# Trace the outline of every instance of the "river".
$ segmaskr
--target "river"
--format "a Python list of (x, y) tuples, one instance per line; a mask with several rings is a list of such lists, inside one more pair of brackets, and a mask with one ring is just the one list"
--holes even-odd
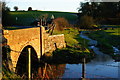
[[(119, 73), (120, 69), (119, 71), (120, 66), (120, 62), (115, 62), (109, 55), (105, 54), (100, 51), (99, 52), (99, 48), (95, 47), (97, 45), (97, 41), (93, 40), (89, 38), (85, 35), (83, 33), (85, 32), (81, 32), (80, 37), (84, 38), (85, 39), (89, 40), (89, 45), (92, 45), (89, 47), (93, 49), (93, 51), (98, 55), (92, 60), (90, 60), (92, 61), (86, 64), (86, 78), (117, 78), (119, 77)], [(63, 78), (80, 78), (82, 75), (82, 64), (66, 64), (66, 68), (65, 72), (63, 76)]]

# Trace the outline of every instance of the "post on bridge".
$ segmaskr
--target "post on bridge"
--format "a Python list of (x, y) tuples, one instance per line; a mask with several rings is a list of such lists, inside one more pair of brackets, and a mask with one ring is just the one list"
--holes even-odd
[[(40, 49), (40, 56), (41, 54), (41, 57), (44, 52), (44, 39), (43, 35), (44, 37), (43, 32), (44, 27), (42, 25), (42, 18), (41, 21), (41, 25), (39, 22), (37, 26), (40, 27), (40, 47), (39, 45)], [(40, 62), (40, 57), (39, 60)]]

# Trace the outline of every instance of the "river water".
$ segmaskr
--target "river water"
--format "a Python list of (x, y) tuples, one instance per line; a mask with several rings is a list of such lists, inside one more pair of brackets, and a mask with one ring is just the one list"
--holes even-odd
[[(89, 45), (91, 45), (90, 48), (92, 48), (95, 53), (97, 54), (96, 58), (95, 58), (90, 62), (86, 64), (86, 78), (118, 78), (119, 76), (119, 74), (120, 62), (115, 62), (110, 56), (105, 54), (98, 50), (100, 49), (94, 46), (97, 45), (97, 41), (91, 39), (84, 35), (83, 32), (80, 34), (80, 38), (81, 37), (85, 39), (89, 40)], [(81, 78), (82, 74), (82, 64), (66, 64), (66, 68), (65, 72), (63, 76), (63, 78)]]

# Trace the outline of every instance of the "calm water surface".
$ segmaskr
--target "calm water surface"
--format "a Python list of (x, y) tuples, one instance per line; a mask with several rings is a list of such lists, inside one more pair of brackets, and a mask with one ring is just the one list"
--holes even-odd
[[(120, 62), (116, 62), (109, 56), (105, 54), (100, 51), (99, 50), (97, 47), (94, 46), (97, 45), (97, 41), (91, 39), (86, 36), (82, 33), (81, 33), (80, 37), (81, 35), (81, 37), (86, 39), (90, 41), (89, 44), (91, 45), (90, 48), (92, 48), (95, 53), (97, 54), (96, 58), (95, 58), (90, 62), (86, 64), (86, 78), (118, 78), (119, 76), (119, 71), (118, 73), (120, 66)], [(82, 74), (82, 64), (66, 64), (65, 74), (64, 72), (63, 78), (81, 78)]]
[[(92, 61), (92, 62), (86, 64), (86, 78), (118, 78), (118, 62), (109, 61), (104, 63), (105, 62), (101, 63), (103, 62)], [(81, 78), (82, 74), (82, 64), (66, 64), (66, 67), (65, 72), (63, 76), (63, 78)]]

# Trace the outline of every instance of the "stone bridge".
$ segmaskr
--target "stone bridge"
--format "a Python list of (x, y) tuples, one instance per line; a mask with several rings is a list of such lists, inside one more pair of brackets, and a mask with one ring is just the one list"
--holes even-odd
[[(47, 34), (44, 28), (45, 27), (36, 27), (32, 28), (21, 29), (13, 30), (4, 30), (3, 32), (4, 36), (7, 40), (7, 45), (9, 45), (11, 50), (13, 50), (10, 53), (10, 55), (12, 62), (13, 67), (16, 68), (21, 54), (25, 54), (24, 55), (28, 53), (24, 53), (25, 49), (28, 47), (32, 48), (33, 49), (35, 53), (30, 53), (32, 54), (36, 54), (31, 56), (34, 57), (32, 56), (36, 56), (39, 61), (40, 59), (40, 58), (43, 54), (47, 52), (51, 52), (55, 50), (57, 48), (61, 48), (66, 47), (65, 41), (64, 40), (64, 36), (63, 34), (57, 35), (51, 35)], [(27, 58), (25, 57), (20, 59), (22, 60), (24, 60), (22, 59), (27, 60), (23, 58)], [(42, 53), (41, 51), (42, 49)]]

